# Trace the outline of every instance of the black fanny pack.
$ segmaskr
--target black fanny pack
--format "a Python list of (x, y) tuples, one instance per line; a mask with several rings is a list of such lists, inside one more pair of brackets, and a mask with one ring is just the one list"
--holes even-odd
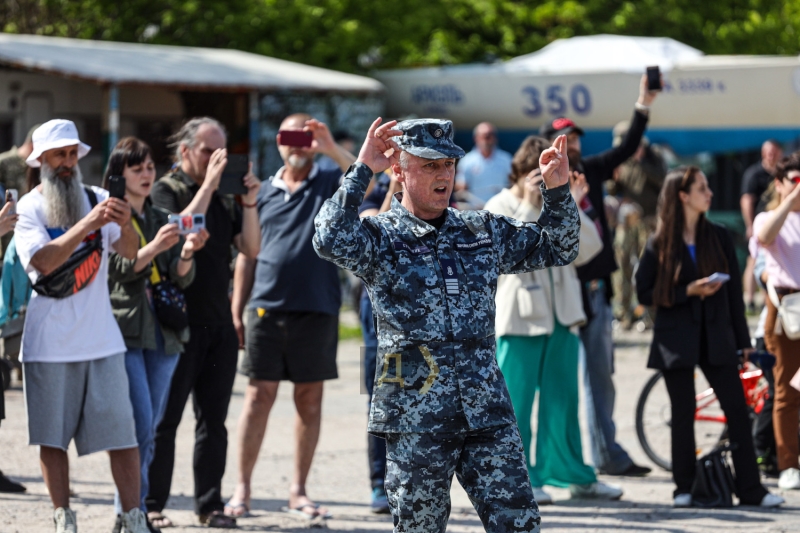
[[(66, 262), (49, 274), (39, 277), (32, 287), (39, 295), (61, 299), (72, 295), (87, 287), (96, 277), (101, 265), (103, 248), (101, 230), (97, 230), (84, 239), (84, 247), (76, 251), (68, 258)], [(97, 204), (97, 196), (91, 189), (84, 187), (93, 209)]]

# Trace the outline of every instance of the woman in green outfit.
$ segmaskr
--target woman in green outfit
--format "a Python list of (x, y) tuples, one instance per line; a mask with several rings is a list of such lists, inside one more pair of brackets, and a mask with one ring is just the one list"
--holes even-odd
[[(501, 276), (498, 282), (496, 306), (497, 359), (507, 384), (524, 445), (530, 478), (538, 504), (552, 503), (552, 497), (541, 488), (545, 485), (570, 488), (572, 498), (593, 498), (616, 499), (621, 498), (622, 490), (618, 487), (598, 482), (593, 467), (584, 464), (578, 415), (578, 373), (579, 339), (576, 329), (587, 320), (583, 310), (580, 283), (574, 266), (586, 263), (603, 249), (597, 226), (581, 211), (580, 248), (578, 258), (569, 266), (551, 268), (524, 274)], [(512, 160), (511, 186), (488, 201), (484, 209), (523, 221), (536, 221), (543, 205), (540, 189), (542, 179), (538, 164), (540, 153), (551, 145), (543, 138), (529, 136), (522, 144)], [(531, 424), (533, 404), (538, 389), (539, 401), (535, 464), (531, 465), (530, 449), (533, 443)], [(579, 206), (589, 189), (582, 175), (574, 174), (571, 183), (572, 195)]]

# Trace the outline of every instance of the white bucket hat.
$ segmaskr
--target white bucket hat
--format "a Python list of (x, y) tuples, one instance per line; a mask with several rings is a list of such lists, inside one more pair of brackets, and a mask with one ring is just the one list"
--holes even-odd
[(31, 167), (40, 167), (41, 163), (38, 159), (44, 151), (73, 145), (78, 145), (78, 159), (82, 158), (90, 151), (91, 147), (80, 141), (77, 129), (75, 125), (72, 121), (63, 119), (54, 119), (43, 124), (33, 132), (32, 138), (33, 144), (33, 150), (26, 160), (27, 165)]

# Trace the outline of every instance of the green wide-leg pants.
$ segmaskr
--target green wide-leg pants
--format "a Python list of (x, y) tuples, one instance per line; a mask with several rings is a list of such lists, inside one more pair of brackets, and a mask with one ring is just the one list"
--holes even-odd
[[(532, 336), (502, 336), (497, 338), (497, 360), (507, 384), (523, 443), (532, 487), (547, 485), (566, 487), (572, 484), (589, 484), (597, 481), (593, 468), (584, 463), (578, 414), (579, 403), (578, 380), (579, 338), (557, 321), (552, 335)], [(533, 404), (538, 389), (539, 397), (537, 432), (535, 446), (535, 465), (531, 467), (532, 431), (531, 427)]]

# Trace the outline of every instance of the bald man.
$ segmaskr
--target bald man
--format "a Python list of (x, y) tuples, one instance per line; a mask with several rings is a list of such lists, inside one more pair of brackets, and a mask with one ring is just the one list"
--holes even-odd
[[(294, 114), (283, 120), (277, 139), (278, 148), (284, 164), (263, 186), (256, 203), (262, 231), (261, 253), (254, 259), (238, 256), (235, 272), (232, 310), (241, 345), (247, 348), (239, 372), (250, 378), (238, 427), (238, 455), (239, 477), (233, 498), (226, 504), (225, 513), (234, 518), (249, 512), (251, 478), (264, 436), (269, 415), (282, 380), (294, 383), (294, 399), (297, 415), (294, 477), (289, 488), (288, 511), (310, 518), (328, 517), (327, 511), (317, 506), (307, 495), (306, 484), (319, 436), (324, 381), (337, 378), (336, 353), (338, 338), (338, 316), (341, 300), (338, 273), (334, 265), (318, 257), (313, 248), (314, 218), (324, 203), (338, 189), (343, 173), (356, 158), (335, 142), (327, 126), (305, 114)], [(315, 154), (325, 154), (339, 166), (335, 170), (322, 170), (314, 162)], [(305, 132), (312, 138), (310, 147), (298, 146), (288, 131)], [(247, 315), (247, 332), (243, 326), (245, 311)]]
[[(753, 220), (758, 213), (764, 211), (767, 201), (764, 197), (769, 185), (773, 181), (777, 164), (783, 157), (782, 147), (776, 140), (770, 139), (761, 144), (761, 160), (747, 168), (742, 179), (740, 207), (745, 225), (747, 238), (751, 238)], [(753, 273), (754, 261), (752, 257), (748, 256), (743, 281), (745, 292), (745, 302), (750, 310), (754, 311), (753, 299), (756, 288)]]
[(482, 122), (473, 129), (474, 148), (461, 159), (457, 168), (455, 190), (460, 191), (466, 191), (470, 193), (470, 202), (474, 208), (482, 208), (484, 203), (509, 185), (509, 178), (511, 167), (512, 155), (502, 150), (497, 147), (497, 131), (494, 125), (488, 122)]

